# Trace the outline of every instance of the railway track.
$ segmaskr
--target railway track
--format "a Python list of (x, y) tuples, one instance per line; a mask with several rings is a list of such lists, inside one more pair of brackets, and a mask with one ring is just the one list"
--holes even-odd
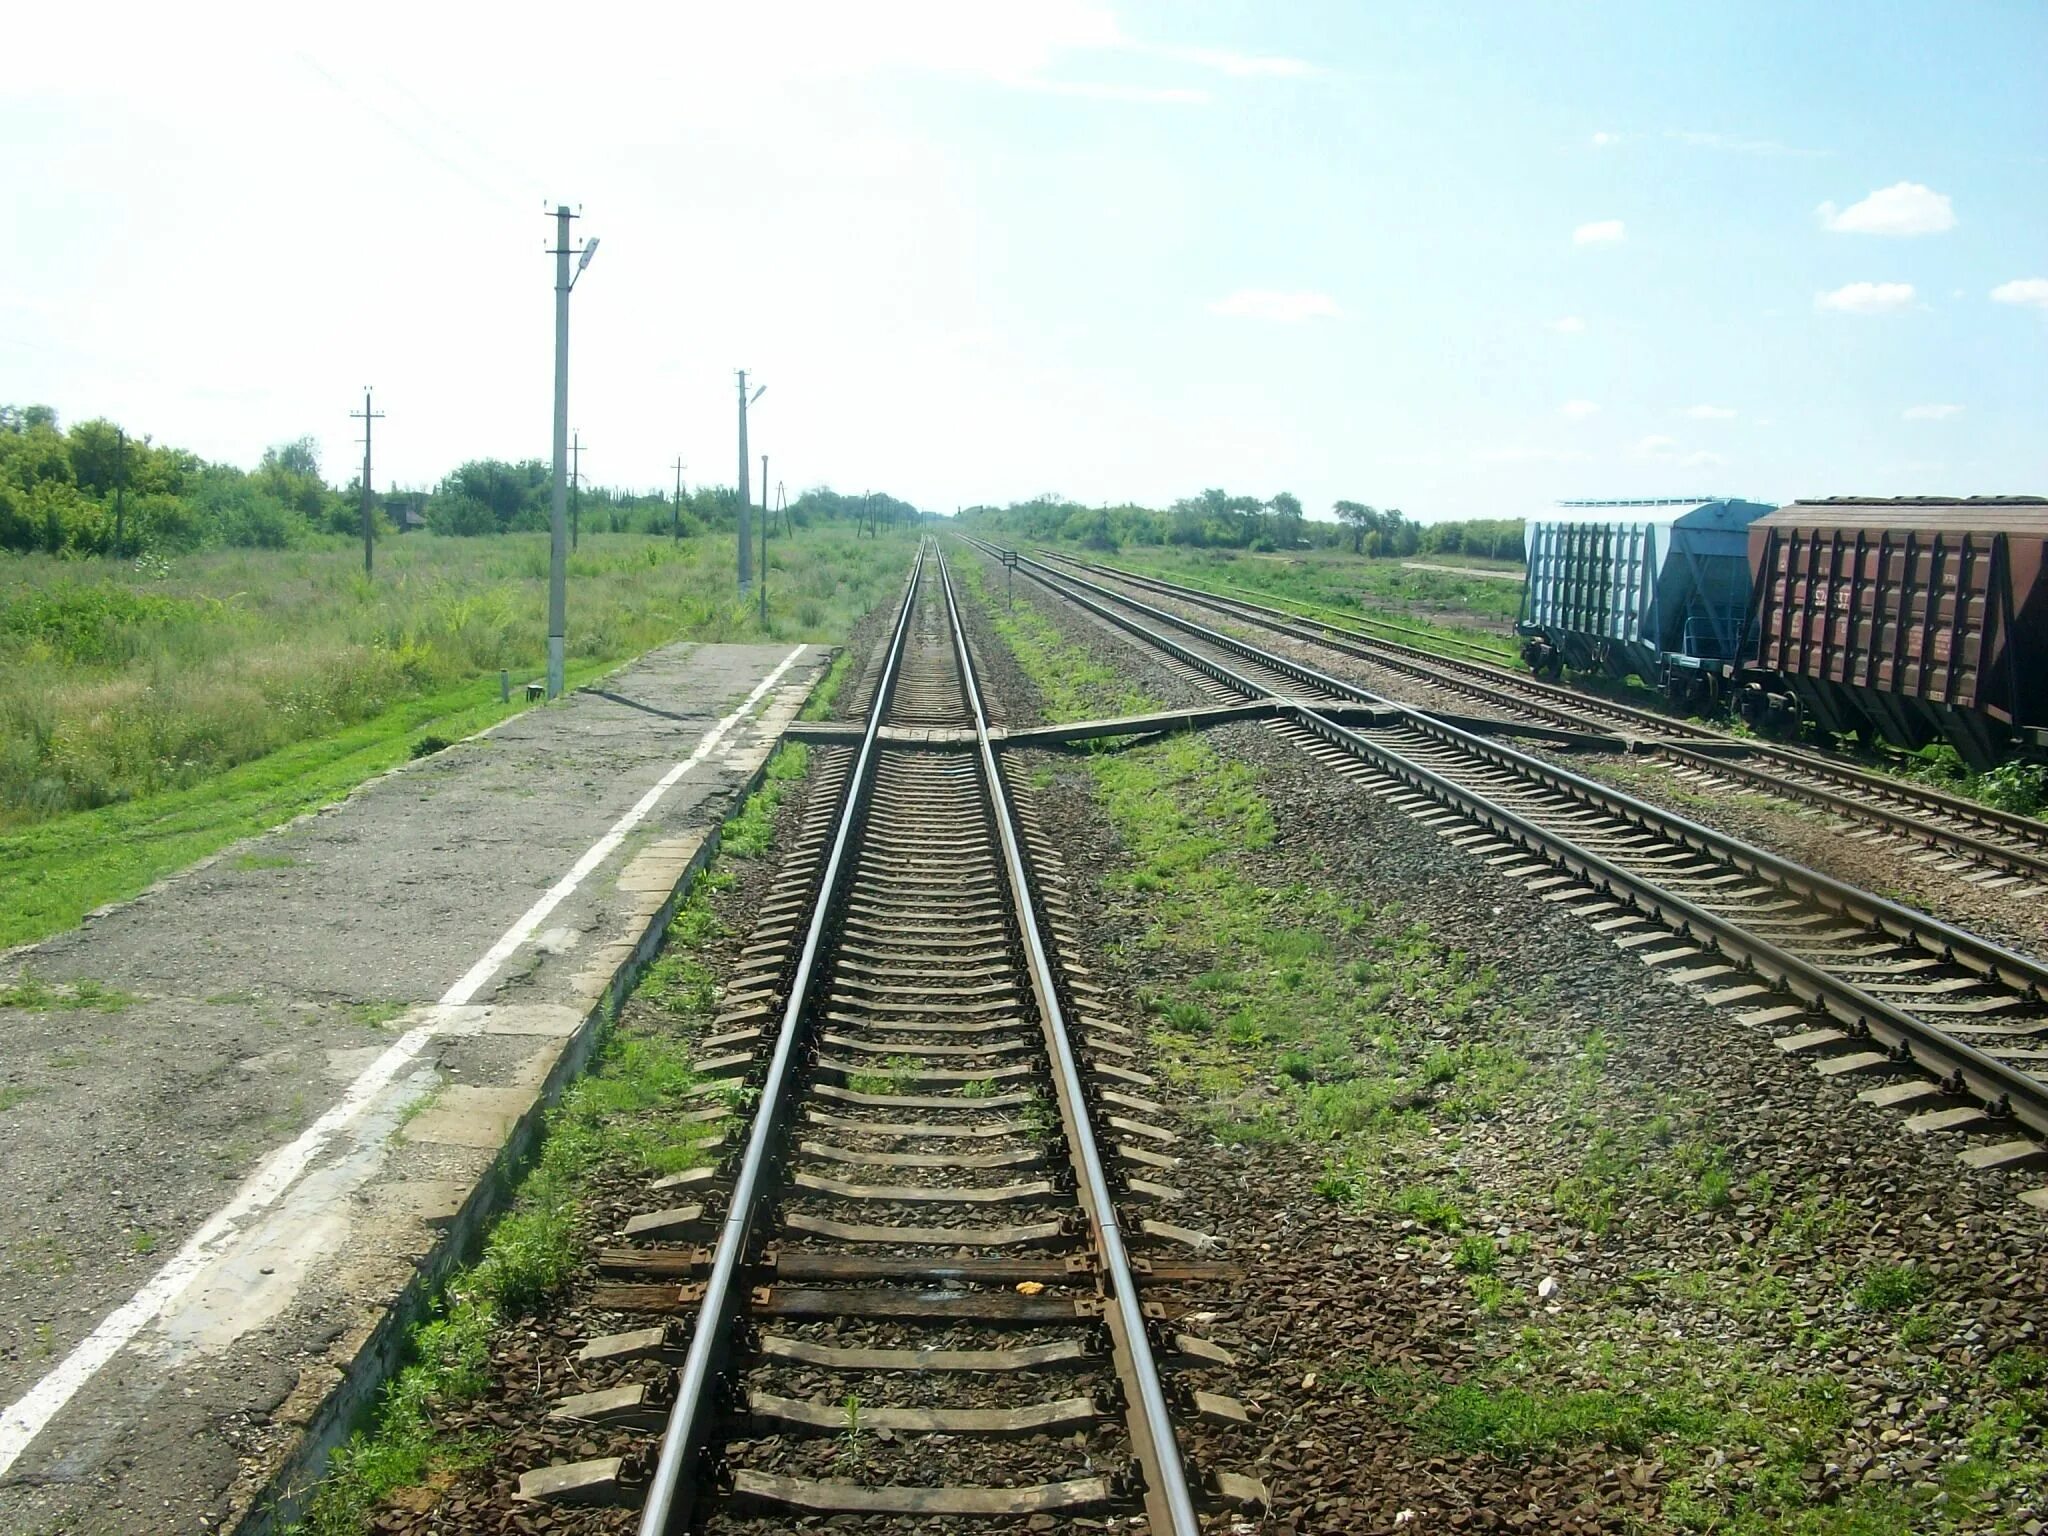
[(859, 746), (820, 749), (804, 827), (761, 911), (695, 1068), (707, 1085), (695, 1121), (720, 1123), (739, 1082), (758, 1106), (731, 1160), (661, 1181), (602, 1260), (597, 1306), (631, 1324), (582, 1347), (580, 1391), (554, 1405), (557, 1421), (588, 1430), (616, 1453), (531, 1469), (520, 1481), (524, 1501), (638, 1503), (641, 1536), (697, 1531), (779, 1531), (824, 1521), (854, 1529), (1051, 1529), (1070, 1517), (1127, 1517), (1180, 1536), (1204, 1529), (1204, 1511), (1264, 1501), (1259, 1484), (1221, 1470), (1197, 1481), (1187, 1461), (1249, 1418), (1223, 1390), (1234, 1361), (1177, 1319), (1223, 1293), (1234, 1270), (1203, 1234), (1150, 1214), (1174, 1207), (1172, 1142), (1128, 1032), (1078, 965), (1055, 850), (1003, 774), (944, 559), (922, 548), (886, 651), (864, 686), (872, 702)]
[(1205, 609), (1406, 676), (1454, 705), (1475, 703), (1509, 718), (1576, 730), (1602, 726), (1628, 738), (1640, 753), (1665, 760), (1688, 788), (1700, 791), (1760, 791), (1778, 799), (1818, 808), (1851, 824), (1845, 831), (1876, 846), (1896, 845), (1984, 890), (2026, 900), (2048, 889), (2048, 827), (2033, 819), (1864, 771), (1780, 744), (1737, 738), (1706, 725), (1546, 683), (1487, 661), (1447, 657), (1348, 627), (1308, 621), (1277, 608), (1047, 551), (1061, 565)]
[[(1863, 1099), (1908, 1110), (1913, 1129), (1968, 1133), (1962, 1159), (1971, 1166), (2032, 1171), (2048, 1160), (2048, 967), (1921, 914), (1809, 870), (1499, 742), (1478, 736), (1122, 592), (1026, 558), (1019, 566), (1042, 586), (1140, 640), (1221, 701), (1279, 697), (1291, 706), (1274, 728), (1504, 875), (1578, 914), (1622, 948), (1716, 1004), (1740, 1007), (1741, 1023), (1778, 1030), (1782, 1049), (1812, 1056), (1827, 1075), (1870, 1080)], [(1379, 705), (1371, 724), (1348, 728), (1317, 712), (1333, 703)], [(2021, 1198), (2048, 1210), (2048, 1188), (2029, 1188)]]

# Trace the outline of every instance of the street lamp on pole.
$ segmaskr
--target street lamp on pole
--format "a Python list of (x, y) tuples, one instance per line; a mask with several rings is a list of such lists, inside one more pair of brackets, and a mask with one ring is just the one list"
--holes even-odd
[[(553, 215), (557, 222), (557, 245), (551, 252), (556, 258), (556, 325), (552, 500), (547, 657), (547, 695), (551, 700), (563, 693), (565, 676), (568, 410), (569, 293), (599, 246), (596, 239), (588, 240), (579, 250), (570, 244), (570, 220), (576, 217), (567, 205), (557, 205)], [(571, 255), (580, 255), (572, 273), (570, 262)]]

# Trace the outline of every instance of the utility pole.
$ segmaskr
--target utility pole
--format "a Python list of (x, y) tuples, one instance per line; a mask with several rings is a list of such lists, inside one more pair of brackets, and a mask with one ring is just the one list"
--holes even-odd
[(580, 431), (572, 435), (571, 450), (571, 485), (570, 494), (571, 546), (572, 550), (580, 546)]
[(763, 631), (767, 630), (768, 616), (768, 545), (771, 526), (768, 505), (768, 456), (764, 452), (761, 456), (761, 482), (762, 492), (761, 515), (761, 553), (759, 595), (759, 618)]
[(565, 676), (566, 606), (568, 408), (569, 295), (577, 277), (586, 269), (599, 243), (593, 239), (583, 244), (575, 271), (571, 270), (570, 220), (576, 217), (567, 205), (557, 205), (553, 213), (557, 228), (557, 244), (550, 253), (556, 257), (555, 358), (552, 491), (547, 656), (547, 698), (554, 699), (563, 692)]
[(122, 557), (125, 528), (125, 486), (127, 475), (127, 447), (125, 429), (117, 429), (116, 496), (116, 525), (114, 537), (113, 553), (116, 560)]
[(750, 396), (748, 391), (746, 369), (737, 370), (739, 411), (738, 418), (738, 493), (737, 500), (738, 584), (742, 598), (748, 594), (752, 583), (752, 564), (748, 436), (748, 412), (750, 404), (765, 391), (765, 386), (757, 386)]
[(789, 511), (786, 488), (782, 482), (777, 483), (777, 505), (784, 522), (786, 537), (793, 537), (793, 518)]
[(372, 411), (371, 389), (366, 385), (363, 411), (350, 413), (353, 419), (361, 419), (365, 422), (364, 457), (361, 479), (361, 522), (364, 550), (364, 573), (367, 580), (373, 574), (373, 533), (371, 480), (372, 472), (372, 422), (385, 414)]
[(673, 465), (676, 477), (672, 515), (672, 540), (679, 543), (680, 537), (680, 505), (682, 490), (682, 472), (686, 466), (679, 457)]

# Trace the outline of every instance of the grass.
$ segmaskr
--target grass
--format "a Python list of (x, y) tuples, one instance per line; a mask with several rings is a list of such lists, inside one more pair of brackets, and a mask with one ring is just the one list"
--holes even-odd
[(807, 721), (826, 721), (832, 718), (839, 694), (853, 669), (854, 657), (851, 650), (842, 648), (834, 658), (824, 677), (820, 679), (800, 713), (800, 718)]
[[(447, 540), (423, 533), (393, 543), (368, 584), (347, 549), (217, 552), (180, 559), (161, 580), (124, 565), (9, 557), (0, 580), (0, 947), (46, 936), (241, 838), (333, 801), (380, 771), (455, 742), (527, 706), (499, 702), (499, 669), (521, 682), (542, 670), (547, 536)], [(765, 637), (754, 611), (728, 593), (727, 541), (594, 533), (569, 563), (569, 684), (585, 684), (628, 657), (671, 639), (754, 640)], [(900, 582), (909, 544), (899, 536), (870, 541), (827, 527), (778, 545), (768, 638), (833, 641)]]
[(49, 985), (25, 970), (15, 981), (0, 989), (0, 1007), (43, 1012), (87, 1010), (108, 1013), (122, 1012), (139, 1001), (136, 996), (88, 979), (65, 984)]
[(691, 1069), (692, 1043), (716, 1011), (715, 980), (705, 952), (723, 934), (709, 899), (734, 881), (727, 861), (758, 856), (764, 846), (735, 850), (733, 827), (773, 828), (773, 808), (805, 766), (802, 747), (785, 748), (761, 788), (729, 819), (719, 855), (672, 919), (662, 954), (643, 972), (633, 997), (645, 1009), (634, 1022), (609, 1028), (590, 1072), (571, 1085), (548, 1117), (537, 1161), (486, 1238), (479, 1260), (449, 1280), (431, 1316), (412, 1331), (405, 1365), (383, 1390), (366, 1422), (337, 1450), (298, 1530), (301, 1536), (368, 1536), (380, 1507), (399, 1489), (442, 1485), (489, 1458), (493, 1441), (486, 1435), (449, 1431), (447, 1411), (481, 1397), (494, 1383), (492, 1347), (503, 1331), (544, 1310), (577, 1270), (591, 1238), (580, 1217), (592, 1191), (625, 1175), (672, 1174), (710, 1160), (700, 1142), (730, 1128), (730, 1120), (678, 1127), (671, 1112), (709, 1090), (737, 1114), (752, 1093), (741, 1085), (701, 1081)]
[(762, 786), (726, 825), (721, 844), (721, 852), (733, 858), (753, 859), (766, 852), (772, 844), (775, 814), (792, 784), (802, 779), (808, 770), (808, 748), (802, 743), (787, 743), (779, 748), (767, 768)]
[(1934, 1280), (1929, 1273), (1911, 1264), (1877, 1266), (1869, 1271), (1855, 1289), (1853, 1298), (1857, 1306), (1867, 1312), (1889, 1313), (1910, 1307), (1930, 1295), (1934, 1288)]
[[(1300, 551), (1283, 555), (1240, 551), (1142, 547), (1109, 556), (1074, 547), (1070, 553), (1140, 574), (1194, 586), (1220, 596), (1243, 598), (1356, 627), (1389, 620), (1400, 629), (1384, 637), (1428, 649), (1468, 654), (1476, 648), (1507, 665), (1516, 665), (1519, 645), (1507, 634), (1519, 612), (1521, 585), (1487, 576), (1409, 569), (1400, 559), (1364, 559), (1343, 550)], [(1426, 555), (1416, 558), (1435, 564), (1457, 563)], [(1519, 566), (1500, 565), (1491, 568), (1519, 570)]]

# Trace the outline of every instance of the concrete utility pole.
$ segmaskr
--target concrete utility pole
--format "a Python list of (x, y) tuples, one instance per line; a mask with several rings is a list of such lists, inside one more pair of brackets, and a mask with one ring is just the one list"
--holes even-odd
[(558, 698), (565, 687), (567, 504), (569, 295), (577, 277), (588, 265), (599, 243), (594, 239), (584, 243), (574, 273), (571, 268), (570, 220), (576, 217), (566, 205), (558, 205), (553, 213), (557, 226), (557, 244), (550, 253), (556, 257), (556, 327), (550, 568), (547, 654), (547, 697)]
[(673, 466), (676, 478), (672, 514), (672, 540), (680, 542), (680, 505), (682, 490), (682, 473), (686, 465), (678, 457)]
[(572, 550), (580, 546), (580, 431), (572, 435), (571, 448), (570, 511), (571, 541)]
[(367, 580), (373, 573), (373, 528), (371, 480), (372, 474), (372, 422), (385, 414), (372, 411), (371, 389), (366, 385), (363, 411), (350, 413), (353, 419), (363, 419), (365, 424), (364, 457), (361, 479), (361, 522), (364, 550), (364, 572)]
[(765, 633), (768, 621), (768, 544), (771, 525), (768, 504), (768, 456), (764, 452), (761, 456), (761, 480), (762, 492), (761, 515), (761, 556), (759, 598), (759, 620)]
[(125, 429), (117, 429), (117, 451), (115, 497), (116, 505), (116, 525), (114, 537), (113, 554), (117, 560), (122, 556), (125, 530), (125, 486), (127, 475), (127, 446)]
[(752, 584), (752, 564), (748, 435), (748, 408), (765, 390), (765, 386), (757, 386), (749, 396), (746, 369), (737, 370), (739, 410), (738, 419), (738, 494), (737, 499), (738, 537), (738, 585), (742, 597), (747, 596)]

